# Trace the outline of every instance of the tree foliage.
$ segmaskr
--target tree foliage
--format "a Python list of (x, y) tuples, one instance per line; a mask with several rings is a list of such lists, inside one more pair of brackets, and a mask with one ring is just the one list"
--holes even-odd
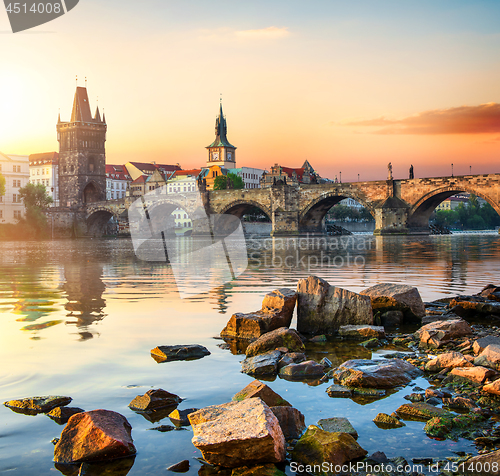
[(475, 195), (471, 195), (467, 204), (460, 203), (455, 210), (439, 210), (435, 212), (433, 220), (436, 225), (454, 228), (471, 230), (492, 229), (500, 225), (500, 217), (489, 203), (481, 205)]
[(338, 204), (330, 209), (327, 215), (327, 219), (334, 220), (345, 221), (366, 222), (375, 221), (369, 210), (363, 207), (358, 209), (341, 204)]
[(27, 185), (19, 189), (19, 195), (25, 206), (25, 217), (20, 219), (20, 223), (32, 237), (41, 237), (47, 233), (47, 219), (44, 212), (50, 205), (53, 201), (51, 197), (47, 195), (45, 186), (41, 184), (36, 184), (28, 183)]
[(233, 173), (228, 173), (226, 176), (222, 175), (215, 177), (214, 181), (214, 185), (213, 190), (237, 189), (244, 189), (244, 184), (243, 179), (239, 176)]

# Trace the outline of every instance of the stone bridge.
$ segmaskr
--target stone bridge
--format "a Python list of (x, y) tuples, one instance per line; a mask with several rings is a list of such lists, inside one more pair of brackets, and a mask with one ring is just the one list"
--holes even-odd
[[(270, 188), (215, 191), (201, 193), (201, 200), (184, 199), (182, 207), (190, 216), (202, 207), (210, 214), (231, 214), (240, 218), (254, 206), (260, 209), (271, 219), (273, 236), (307, 233), (322, 233), (323, 219), (330, 208), (345, 198), (352, 198), (368, 209), (375, 219), (376, 225), (375, 234), (429, 234), (429, 218), (434, 209), (444, 200), (460, 192), (468, 192), (484, 199), (500, 214), (500, 174), (461, 176), (378, 181), (295, 186), (279, 184)], [(126, 199), (91, 203), (76, 209), (51, 209), (50, 213), (61, 229), (71, 228), (76, 235), (98, 235), (111, 217), (115, 217), (120, 233), (128, 233), (127, 209), (136, 198), (128, 197)], [(164, 203), (168, 205), (165, 211), (172, 210), (179, 206), (179, 198), (174, 201), (165, 196)]]

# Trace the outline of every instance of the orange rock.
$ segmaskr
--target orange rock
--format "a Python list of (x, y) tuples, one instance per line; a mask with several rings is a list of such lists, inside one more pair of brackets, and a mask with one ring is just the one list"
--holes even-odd
[(276, 417), (269, 407), (259, 398), (250, 398), (242, 401), (207, 407), (189, 415), (194, 435), (191, 442), (201, 451), (204, 458), (208, 463), (231, 468), (250, 464), (282, 462), (285, 458), (285, 439), (279, 423)]
[(475, 383), (479, 385), (483, 383), (485, 379), (492, 376), (495, 372), (490, 369), (484, 367), (478, 366), (471, 367), (458, 367), (452, 370), (450, 374), (459, 379), (465, 379), (471, 382)]
[(491, 383), (483, 386), (483, 390), (489, 393), (500, 395), (500, 379), (497, 379)]
[(290, 404), (268, 386), (258, 380), (254, 380), (239, 392), (233, 396), (233, 401), (241, 401), (245, 399), (250, 398), (258, 397), (262, 399), (269, 407), (284, 406), (290, 406)]
[(458, 352), (450, 351), (439, 355), (432, 360), (426, 363), (425, 368), (426, 370), (431, 371), (438, 372), (446, 368), (465, 367), (469, 367), (473, 365), (466, 359), (464, 355)]

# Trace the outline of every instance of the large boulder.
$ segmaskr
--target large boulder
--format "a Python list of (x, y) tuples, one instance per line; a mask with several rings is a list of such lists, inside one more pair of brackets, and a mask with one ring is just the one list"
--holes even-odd
[(211, 353), (203, 346), (196, 344), (192, 344), (188, 345), (158, 346), (151, 350), (151, 355), (157, 363), (183, 360), (194, 360), (199, 359)]
[(221, 333), (221, 337), (226, 338), (254, 339), (266, 333), (281, 327), (288, 327), (290, 326), (297, 297), (295, 291), (286, 288), (282, 288), (269, 293), (265, 296), (262, 304), (262, 309), (258, 311), (249, 313), (236, 313), (232, 315), (226, 326)]
[(500, 379), (497, 379), (491, 383), (484, 385), (482, 389), (484, 391), (491, 394), (500, 395)]
[(465, 367), (471, 367), (472, 365), (465, 357), (462, 353), (451, 351), (439, 355), (435, 358), (429, 361), (425, 365), (425, 369), (434, 372), (438, 372), (446, 368)]
[(491, 368), (496, 370), (499, 366), (500, 362), (500, 346), (492, 344), (489, 344), (474, 360), (474, 364), (478, 366), (482, 366)]
[(473, 344), (473, 350), (476, 355), (480, 354), (484, 349), (490, 345), (495, 345), (500, 347), (500, 337), (494, 336), (487, 336), (477, 339)]
[(248, 346), (246, 350), (246, 356), (250, 357), (280, 348), (285, 348), (290, 352), (302, 352), (305, 348), (303, 343), (300, 337), (296, 331), (285, 327), (282, 327), (266, 333), (250, 344)]
[(479, 296), (459, 296), (449, 302), (449, 306), (454, 312), (463, 317), (473, 317), (477, 315), (484, 317), (492, 315), (500, 316), (500, 302), (492, 301), (486, 298)]
[(241, 401), (248, 398), (261, 398), (269, 407), (286, 406), (290, 406), (290, 404), (268, 386), (259, 380), (255, 380), (250, 383), (244, 388), (233, 396), (233, 401)]
[(129, 404), (130, 408), (137, 411), (150, 411), (168, 407), (175, 406), (183, 400), (178, 396), (162, 389), (151, 389), (145, 393), (147, 394), (136, 396)]
[(415, 337), (420, 340), (420, 347), (438, 348), (456, 338), (464, 337), (472, 334), (473, 331), (467, 322), (461, 319), (451, 319), (432, 322), (423, 326), (413, 334)]
[(390, 388), (408, 384), (412, 379), (422, 374), (421, 370), (406, 361), (399, 359), (386, 359), (378, 361), (362, 359), (353, 359), (345, 362), (332, 372), (333, 377), (343, 385), (350, 387), (379, 388)]
[(313, 276), (299, 280), (297, 287), (297, 328), (300, 333), (317, 335), (322, 334), (333, 334), (343, 325), (373, 324), (373, 313), (370, 298), (341, 288), (331, 286), (323, 279)]
[(278, 420), (269, 407), (259, 398), (249, 398), (242, 401), (207, 407), (189, 415), (194, 435), (191, 442), (201, 451), (204, 458), (210, 464), (226, 467), (238, 467), (251, 464), (282, 462), (285, 458), (285, 439)]
[(126, 457), (136, 453), (131, 434), (132, 427), (124, 416), (115, 412), (104, 410), (95, 410), (77, 414), (72, 416), (63, 430), (61, 436), (54, 449), (54, 462), (61, 463), (96, 462)]
[(417, 288), (407, 285), (388, 283), (382, 283), (364, 290), (360, 294), (370, 297), (372, 306), (374, 310), (384, 312), (390, 310), (398, 310), (403, 312), (405, 316), (411, 319), (421, 319), (425, 314), (425, 307)]
[[(338, 432), (329, 432), (311, 424), (307, 429), (305, 433), (296, 444), (292, 453), (292, 460), (313, 467), (319, 465), (324, 462), (330, 464), (334, 468), (352, 460), (364, 457), (368, 453), (356, 441), (352, 436), (346, 433)], [(322, 474), (332, 475), (338, 472), (327, 472)]]
[(489, 453), (474, 456), (464, 462), (463, 465), (459, 465), (459, 468), (463, 470), (464, 475), (483, 476), (500, 476), (500, 449)]
[(290, 406), (279, 406), (270, 408), (278, 420), (284, 435), (285, 439), (299, 439), (306, 427), (305, 424), (304, 415), (298, 410)]
[(276, 350), (252, 357), (248, 357), (241, 363), (242, 367), (242, 372), (251, 375), (257, 376), (272, 375), (276, 375), (278, 370), (278, 362), (282, 355), (280, 351)]
[(319, 420), (317, 425), (322, 429), (329, 432), (337, 432), (346, 433), (350, 435), (357, 440), (358, 434), (348, 419), (344, 417), (333, 417), (331, 418), (323, 419)]
[(17, 400), (11, 400), (3, 403), (5, 406), (18, 413), (22, 413), (32, 415), (48, 412), (55, 408), (68, 405), (72, 401), (72, 397), (58, 396), (44, 396), (38, 397), (30, 397)]

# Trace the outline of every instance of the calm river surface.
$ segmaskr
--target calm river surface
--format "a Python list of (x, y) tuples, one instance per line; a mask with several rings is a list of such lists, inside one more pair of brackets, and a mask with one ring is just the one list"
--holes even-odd
[[(53, 394), (72, 396), (72, 405), (88, 410), (102, 408), (119, 412), (129, 420), (138, 454), (129, 475), (151, 476), (164, 473), (166, 467), (184, 459), (192, 461), (189, 475), (198, 474), (201, 464), (192, 458), (201, 455), (191, 443), (192, 429), (163, 433), (147, 429), (170, 422), (168, 418), (153, 423), (126, 406), (135, 396), (153, 388), (162, 388), (186, 398), (178, 408), (198, 408), (230, 401), (233, 395), (254, 379), (240, 372), (241, 357), (219, 347), (222, 341), (215, 339), (233, 312), (248, 312), (259, 309), (265, 294), (279, 287), (295, 288), (298, 280), (311, 274), (322, 277), (334, 285), (358, 292), (381, 281), (417, 285), (424, 301), (465, 293), (475, 293), (488, 283), (500, 284), (500, 236), (494, 233), (423, 237), (374, 237), (366, 234), (349, 237), (328, 237), (326, 242), (261, 239), (249, 240), (249, 267), (240, 277), (203, 295), (181, 299), (171, 270), (167, 264), (138, 261), (128, 239), (13, 243), (0, 241), (0, 401), (31, 396)], [(422, 430), (425, 423), (408, 422), (406, 427), (388, 430), (378, 429), (371, 420), (380, 412), (392, 413), (411, 390), (406, 388), (373, 403), (329, 398), (325, 391), (330, 382), (317, 386), (277, 379), (267, 383), (305, 415), (307, 426), (322, 418), (347, 416), (357, 431), (359, 444), (369, 452), (384, 451), (388, 457), (403, 456), (407, 458), (452, 456), (453, 451), (477, 452), (469, 441), (437, 441), (427, 438)], [(63, 428), (43, 414), (31, 417), (15, 413), (2, 405), (0, 409), (0, 473), (38, 476), (62, 474), (54, 467), (52, 438), (59, 436)], [(158, 364), (150, 357), (150, 350), (158, 345), (195, 344), (205, 345), (212, 354), (200, 360)], [(370, 358), (371, 352), (355, 344), (329, 345), (316, 344), (308, 347), (309, 356), (316, 359), (327, 356), (337, 365), (350, 358)], [(427, 388), (427, 380), (420, 378), (410, 384)], [(200, 280), (213, 279), (208, 268)]]

